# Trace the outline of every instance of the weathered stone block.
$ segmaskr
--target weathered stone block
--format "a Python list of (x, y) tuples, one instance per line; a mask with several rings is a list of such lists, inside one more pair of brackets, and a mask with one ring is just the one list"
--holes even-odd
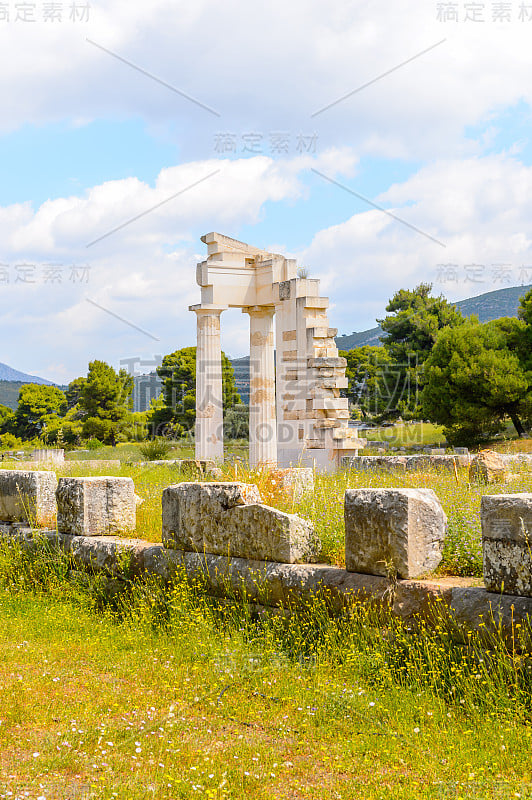
[(400, 578), (413, 578), (436, 568), (442, 557), (443, 542), (447, 527), (446, 515), (434, 491), (427, 489), (352, 489), (345, 492), (345, 548), (346, 568), (350, 571), (384, 576), (393, 569)]
[(470, 482), (485, 483), (505, 482), (506, 478), (506, 461), (497, 452), (490, 450), (484, 450), (474, 457), (470, 464), (469, 473)]
[(134, 531), (136, 526), (136, 504), (134, 484), (131, 478), (105, 476), (107, 477), (68, 477), (60, 478), (57, 490), (58, 522), (58, 530), (63, 533), (87, 536), (99, 536)]
[(0, 521), (25, 521), (40, 527), (54, 525), (57, 512), (55, 492), (57, 487), (57, 478), (54, 472), (29, 470), (0, 470)]
[(292, 563), (307, 561), (316, 556), (319, 544), (311, 525), (295, 515), (285, 513), (261, 504), (260, 492), (254, 484), (218, 482), (214, 483), (183, 483), (164, 489), (162, 499), (162, 519), (163, 541), (166, 547), (192, 552)]
[(483, 547), (483, 570), (485, 587), (488, 591), (523, 596), (532, 596), (532, 493), (491, 495), (481, 497), (481, 516)]
[(288, 491), (294, 500), (298, 500), (306, 493), (314, 491), (315, 482), (314, 469), (301, 466), (300, 468), (289, 468), (281, 472), (280, 481), (283, 490)]

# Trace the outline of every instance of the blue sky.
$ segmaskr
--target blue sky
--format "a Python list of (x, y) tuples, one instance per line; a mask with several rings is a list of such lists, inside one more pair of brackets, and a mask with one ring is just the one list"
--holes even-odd
[[(370, 328), (395, 290), (427, 280), (453, 300), (532, 280), (530, 197), (532, 186), (530, 21), (519, 20), (519, 3), (511, 4), (510, 19), (492, 22), (493, 3), (485, 2), (486, 23), (467, 23), (464, 2), (457, 22), (440, 22), (437, 2), (406, 0), (397, 8), (384, 1), (343, 0), (326, 6), (316, 1), (273, 2), (264, 8), (230, 0), (222, 7), (209, 0), (185, 7), (171, 0), (155, 0), (148, 6), (116, 0), (91, 4), (75, 22), (69, 18), (72, 2), (64, 2), (62, 18), (44, 23), (45, 4), (35, 1), (35, 23), (16, 21), (13, 1), (10, 20), (0, 19), (2, 117), (0, 121), (0, 286), (3, 294), (2, 333), (7, 345), (0, 359), (13, 367), (63, 383), (86, 371), (88, 360), (101, 357), (117, 366), (124, 358), (150, 359), (194, 342), (194, 317), (186, 310), (200, 295), (195, 283), (195, 262), (206, 254), (198, 237), (212, 229), (297, 258), (318, 278), (331, 301), (330, 321), (341, 333)], [(223, 326), (224, 348), (234, 356), (246, 353), (248, 335), (242, 314), (226, 313)]]

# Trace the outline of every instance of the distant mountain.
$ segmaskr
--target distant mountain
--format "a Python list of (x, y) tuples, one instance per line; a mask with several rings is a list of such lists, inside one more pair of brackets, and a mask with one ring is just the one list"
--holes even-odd
[[(516, 317), (520, 299), (532, 286), (532, 285), (504, 288), (455, 302), (454, 305), (466, 316), (477, 315), (480, 321), (484, 322), (503, 317)], [(378, 346), (382, 344), (379, 338), (383, 333), (379, 325), (368, 330), (336, 337), (336, 343), (339, 349), (346, 350), (367, 345)]]
[(345, 335), (337, 336), (335, 340), (339, 350), (347, 350), (368, 345), (373, 346), (381, 346), (382, 344), (379, 337), (382, 335), (382, 330), (379, 325), (375, 327), (361, 332), (354, 332), (349, 335)]
[(55, 385), (54, 383), (45, 379), (27, 374), (19, 371), (5, 364), (0, 363), (0, 404), (5, 405), (14, 410), (17, 408), (18, 396), (19, 390), (22, 385), (29, 383), (34, 383), (44, 385)]
[(42, 378), (21, 372), (5, 364), (0, 362), (0, 381), (14, 381), (24, 383), (33, 383), (47, 385), (54, 385), (52, 382)]
[(18, 396), (20, 388), (25, 383), (17, 381), (0, 381), (0, 404), (4, 405), (13, 410), (16, 410), (18, 403)]
[(240, 358), (232, 359), (230, 360), (234, 370), (235, 383), (243, 403), (249, 404), (250, 386), (250, 356), (245, 356)]
[(516, 317), (520, 300), (532, 287), (532, 285), (511, 287), (494, 291), (460, 301), (455, 304), (461, 311), (464, 316), (470, 316), (475, 313), (481, 322), (485, 322), (502, 317)]

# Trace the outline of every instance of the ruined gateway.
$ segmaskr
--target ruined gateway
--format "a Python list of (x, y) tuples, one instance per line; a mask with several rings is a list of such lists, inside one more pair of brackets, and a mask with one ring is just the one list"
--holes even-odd
[(250, 435), (249, 456), (251, 465), (308, 466), (324, 471), (340, 467), (342, 456), (355, 455), (364, 443), (358, 439), (356, 430), (348, 429), (348, 399), (340, 397), (340, 390), (347, 387), (346, 360), (339, 357), (335, 341), (336, 329), (330, 328), (327, 313), (328, 299), (319, 295), (319, 280), (303, 277), (295, 261), (213, 232), (201, 237), (208, 248), (207, 259), (197, 265), (197, 282), (201, 288), (201, 302), (190, 307), (197, 317), (196, 458), (221, 461), (223, 457), (223, 425), (220, 321), (223, 310), (235, 307), (249, 315), (250, 333)]

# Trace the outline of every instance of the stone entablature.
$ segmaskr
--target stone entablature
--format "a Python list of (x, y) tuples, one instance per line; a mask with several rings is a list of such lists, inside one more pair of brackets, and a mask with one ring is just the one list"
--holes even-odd
[[(305, 278), (299, 273), (295, 260), (259, 249), (217, 233), (209, 233), (201, 238), (208, 248), (208, 258), (197, 266), (197, 281), (201, 289), (201, 303), (190, 307), (197, 315), (197, 392), (196, 457), (221, 460), (223, 456), (223, 440), (220, 320), (221, 311), (231, 307), (241, 308), (250, 317), (250, 465), (315, 466), (321, 470), (339, 467), (343, 456), (355, 454), (364, 444), (356, 430), (347, 429), (348, 401), (339, 394), (348, 385), (345, 374), (346, 360), (339, 357), (335, 341), (336, 329), (330, 328), (327, 315), (328, 299), (319, 295), (319, 280)], [(276, 350), (277, 370), (273, 361)]]

